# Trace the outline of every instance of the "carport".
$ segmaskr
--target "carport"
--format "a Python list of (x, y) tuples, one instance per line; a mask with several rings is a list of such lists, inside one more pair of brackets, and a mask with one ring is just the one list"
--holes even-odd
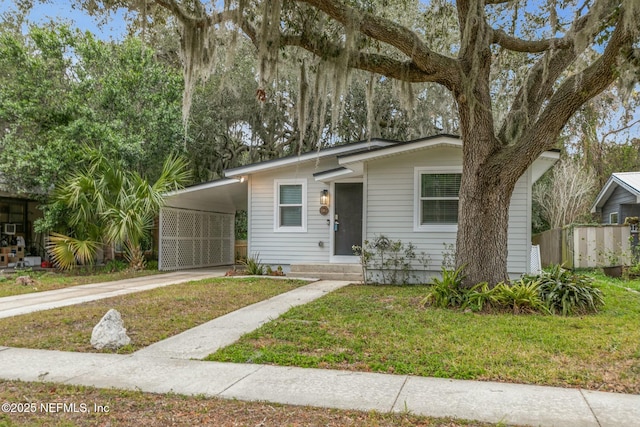
[(165, 201), (165, 206), (161, 209), (159, 219), (159, 269), (164, 271), (227, 265), (234, 264), (234, 228), (236, 211), (247, 209), (248, 193), (247, 183), (240, 179), (222, 179), (189, 187), (167, 194)]

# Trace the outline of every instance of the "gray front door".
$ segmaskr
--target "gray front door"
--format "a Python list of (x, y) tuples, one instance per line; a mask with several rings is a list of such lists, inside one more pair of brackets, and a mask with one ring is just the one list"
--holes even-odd
[(362, 246), (363, 187), (363, 183), (335, 183), (335, 189), (334, 246), (334, 255), (345, 256), (343, 255), (354, 256), (352, 246), (357, 245)]

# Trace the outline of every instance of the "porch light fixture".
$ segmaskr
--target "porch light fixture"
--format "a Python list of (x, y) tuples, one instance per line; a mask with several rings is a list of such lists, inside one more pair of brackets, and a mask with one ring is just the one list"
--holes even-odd
[(320, 204), (321, 206), (325, 206), (329, 205), (329, 191), (326, 189), (325, 189), (321, 191), (320, 200)]

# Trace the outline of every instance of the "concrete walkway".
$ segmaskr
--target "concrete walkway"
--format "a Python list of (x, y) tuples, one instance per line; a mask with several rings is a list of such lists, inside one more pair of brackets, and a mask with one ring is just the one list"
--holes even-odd
[(233, 399), (348, 409), (405, 412), (440, 417), (452, 417), (498, 423), (539, 426), (578, 427), (640, 427), (640, 396), (548, 387), (489, 382), (469, 381), (329, 370), (208, 362), (138, 355), (90, 354), (0, 347), (0, 377), (7, 380), (44, 381), (108, 388), (139, 390), (147, 392), (213, 396)]
[(0, 378), (5, 380), (44, 381), (108, 388), (139, 390), (147, 392), (213, 396), (225, 398), (348, 409), (404, 412), (439, 417), (452, 417), (498, 423), (539, 426), (596, 427), (640, 427), (640, 395), (631, 395), (549, 387), (490, 382), (468, 381), (383, 374), (245, 364), (206, 362), (187, 358), (204, 356), (294, 306), (305, 303), (346, 284), (342, 282), (322, 281), (305, 286), (237, 311), (129, 355), (79, 353), (0, 347)]
[(229, 267), (218, 268), (190, 270), (147, 276), (116, 281), (96, 283), (69, 287), (55, 290), (18, 295), (0, 298), (0, 318), (4, 318), (33, 312), (77, 304), (166, 286), (190, 281), (223, 276)]

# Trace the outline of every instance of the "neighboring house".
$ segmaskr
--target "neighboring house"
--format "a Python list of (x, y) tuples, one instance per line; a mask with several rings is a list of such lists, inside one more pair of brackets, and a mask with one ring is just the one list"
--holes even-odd
[[(322, 263), (356, 263), (360, 261), (353, 253), (352, 246), (385, 234), (390, 239), (414, 244), (418, 253), (424, 251), (431, 259), (430, 271), (439, 271), (445, 249), (443, 244), (455, 244), (457, 229), (458, 193), (462, 168), (462, 142), (457, 136), (439, 135), (408, 142), (400, 142), (377, 139), (329, 148), (226, 170), (225, 179), (196, 185), (170, 194), (160, 216), (160, 268), (165, 270), (229, 264), (233, 263), (233, 218), (236, 210), (248, 210), (248, 254), (258, 256), (264, 264), (281, 265), (286, 269), (295, 264)], [(531, 188), (533, 183), (557, 161), (559, 152), (544, 152), (516, 183), (510, 207), (508, 242), (508, 272), (516, 276), (530, 271), (531, 243)]]
[(595, 202), (592, 207), (591, 212), (599, 214), (603, 224), (623, 224), (626, 217), (640, 217), (640, 172), (625, 172), (623, 173), (613, 173), (604, 186), (598, 195)]
[[(42, 216), (42, 212), (37, 208), (38, 202), (20, 195), (4, 191), (0, 182), (0, 247), (3, 241), (5, 245), (11, 245), (12, 240), (20, 236), (24, 239), (26, 255), (40, 256), (42, 252), (42, 245), (41, 236), (37, 236), (33, 229), (33, 222)], [(9, 261), (0, 257), (0, 268), (7, 266)], [(31, 261), (39, 265), (39, 261), (34, 261), (30, 258)]]

